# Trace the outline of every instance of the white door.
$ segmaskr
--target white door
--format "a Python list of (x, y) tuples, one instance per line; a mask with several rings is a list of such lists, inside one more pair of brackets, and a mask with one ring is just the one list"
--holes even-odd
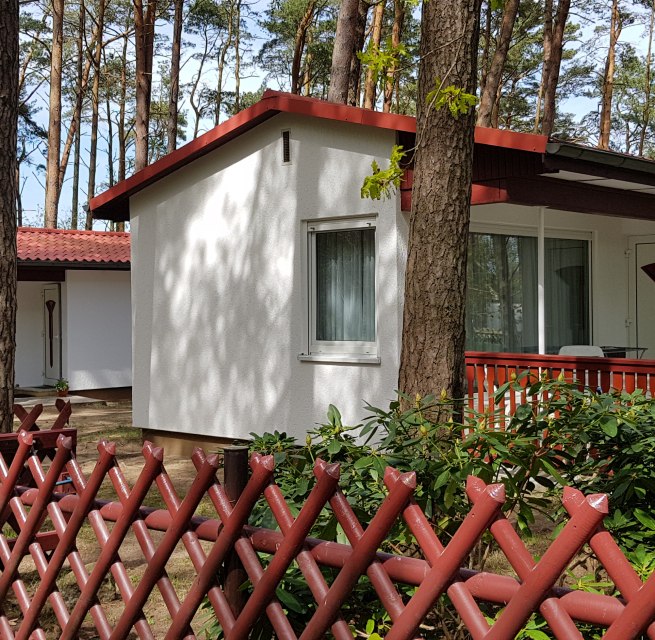
[(44, 329), (43, 333), (44, 339), (44, 384), (52, 385), (62, 377), (61, 358), (61, 305), (60, 286), (56, 284), (43, 286), (43, 307)]
[(636, 306), (634, 318), (634, 333), (636, 341), (636, 346), (648, 348), (643, 357), (651, 359), (655, 357), (655, 242), (641, 242), (637, 240), (634, 245), (635, 258), (634, 267), (634, 281), (636, 285)]

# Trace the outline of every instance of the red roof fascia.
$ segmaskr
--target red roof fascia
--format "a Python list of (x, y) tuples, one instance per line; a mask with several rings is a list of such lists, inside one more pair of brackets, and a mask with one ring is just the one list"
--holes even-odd
[(548, 136), (526, 133), (522, 133), (499, 129), (480, 127), (476, 127), (475, 132), (475, 143), (478, 144), (538, 153), (543, 154), (546, 152), (546, 146), (548, 142)]
[[(106, 216), (110, 219), (126, 219), (118, 210), (122, 207), (128, 208), (129, 197), (149, 185), (231, 140), (280, 112), (302, 115), (415, 134), (416, 122), (414, 117), (375, 111), (282, 92), (267, 90), (259, 102), (241, 112), (192, 141), (92, 199), (89, 206), (96, 217)], [(501, 130), (476, 128), (475, 143), (545, 153), (547, 137)]]
[(17, 230), (17, 250), (19, 263), (26, 265), (44, 263), (77, 263), (87, 265), (117, 265), (126, 266), (130, 264), (130, 233), (49, 229), (22, 227)]

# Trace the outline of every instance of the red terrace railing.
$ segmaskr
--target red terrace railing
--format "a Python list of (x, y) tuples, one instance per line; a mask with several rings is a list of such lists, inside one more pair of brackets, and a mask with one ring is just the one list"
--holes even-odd
[[(466, 371), (469, 407), (481, 413), (487, 412), (514, 413), (517, 406), (527, 401), (526, 388), (544, 373), (554, 379), (563, 374), (565, 380), (606, 392), (612, 389), (630, 392), (641, 389), (655, 398), (655, 360), (641, 360), (621, 358), (609, 358), (509, 353), (466, 352)], [(494, 397), (496, 391), (516, 375), (522, 390), (511, 388), (496, 403)], [(529, 372), (529, 376), (519, 377), (523, 372)]]
[[(155, 638), (156, 631), (142, 611), (151, 596), (160, 592), (171, 621), (160, 620), (166, 640), (195, 639), (194, 614), (206, 596), (227, 640), (245, 640), (261, 616), (268, 617), (279, 640), (318, 640), (330, 632), (339, 640), (354, 637), (340, 609), (361, 577), (365, 574), (392, 621), (386, 640), (411, 640), (440, 597), (447, 593), (473, 640), (507, 640), (516, 636), (534, 612), (540, 612), (557, 639), (583, 639), (575, 624), (580, 621), (606, 628), (606, 640), (631, 640), (644, 632), (655, 640), (655, 573), (643, 583), (601, 523), (608, 512), (608, 497), (566, 489), (563, 502), (570, 519), (537, 562), (501, 511), (505, 498), (503, 485), (489, 485), (470, 477), (466, 489), (472, 508), (448, 544), (441, 543), (414, 497), (416, 476), (387, 468), (384, 478), (387, 494), (367, 527), (361, 524), (339, 487), (340, 466), (317, 460), (314, 470), (316, 484), (295, 518), (275, 481), (273, 456), (252, 455), (250, 477), (235, 504), (216, 477), (219, 460), (196, 449), (192, 459), (198, 472), (185, 498), (179, 498), (163, 464), (163, 450), (148, 443), (143, 446), (144, 465), (133, 487), (128, 485), (117, 462), (114, 445), (101, 441), (97, 464), (87, 479), (72, 453), (70, 439), (60, 436), (54, 461), (46, 471), (31, 447), (31, 434), (20, 433), (18, 451), (9, 467), (0, 459), (0, 525), (12, 513), (21, 527), (15, 540), (0, 532), (0, 636), (6, 640), (46, 639), (45, 630), (38, 625), (45, 605), (49, 603), (60, 629), (60, 638), (73, 639), (93, 628), (102, 640), (124, 639), (134, 630), (140, 639)], [(559, 578), (584, 544), (588, 543), (622, 597), (557, 588)], [(289, 566), (296, 561), (316, 601), (316, 609), (303, 631), (295, 632), (274, 592)], [(486, 530), (494, 537), (518, 578), (460, 568)], [(377, 551), (399, 518), (403, 519), (414, 536), (421, 557), (406, 557)], [(167, 562), (180, 541), (197, 576), (186, 593), (177, 592), (167, 572)], [(236, 601), (216, 579), (219, 570), (236, 557), (241, 561), (251, 586), (242, 592), (243, 602)], [(331, 509), (347, 536), (349, 545), (307, 537), (322, 509)], [(120, 555), (128, 531), (133, 530), (147, 567), (134, 585)], [(112, 624), (97, 593), (104, 578), (112, 574), (125, 607)], [(99, 543), (99, 555), (91, 565), (83, 563), (75, 540), (83, 526), (89, 524)], [(249, 513), (263, 495), (280, 529), (274, 530), (248, 526)], [(59, 590), (57, 579), (68, 568), (81, 592), (69, 607)], [(48, 515), (57, 543), (47, 556), (36, 536)], [(21, 578), (22, 559), (31, 556), (41, 580), (32, 588)], [(53, 492), (56, 478), (66, 468), (77, 493), (66, 495)], [(167, 508), (155, 510), (142, 505), (149, 488), (156, 486)], [(100, 502), (96, 493), (107, 478), (118, 495), (119, 502)], [(198, 503), (207, 494), (218, 517), (204, 518), (193, 515)], [(479, 606), (486, 601), (503, 607), (496, 620), (490, 622)], [(28, 468), (37, 488), (17, 487), (16, 480)], [(399, 595), (399, 582), (418, 587), (410, 598)], [(335, 579), (328, 585), (320, 566), (338, 569)], [(7, 595), (12, 589), (20, 611), (9, 613)], [(259, 554), (270, 554), (268, 563), (263, 565)]]

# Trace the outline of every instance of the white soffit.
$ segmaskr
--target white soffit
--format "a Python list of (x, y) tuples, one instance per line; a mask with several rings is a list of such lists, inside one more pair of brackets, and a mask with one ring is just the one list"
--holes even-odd
[(647, 185), (639, 182), (631, 182), (613, 179), (608, 179), (592, 175), (566, 171), (560, 171), (557, 173), (547, 174), (549, 178), (569, 181), (582, 182), (596, 186), (623, 190), (638, 191), (644, 193), (655, 193), (655, 187), (651, 185)]

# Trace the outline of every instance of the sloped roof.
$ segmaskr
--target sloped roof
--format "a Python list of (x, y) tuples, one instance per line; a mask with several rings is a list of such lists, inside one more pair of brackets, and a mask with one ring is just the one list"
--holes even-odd
[[(282, 92), (267, 90), (260, 101), (215, 127), (206, 133), (167, 155), (91, 200), (90, 207), (96, 219), (129, 220), (129, 198), (144, 188), (217, 148), (279, 113), (288, 113), (379, 128), (413, 136), (416, 130), (416, 121), (414, 117), (370, 110)], [(475, 133), (475, 144), (535, 153), (545, 153), (548, 140), (546, 136), (477, 127)]]
[(54, 264), (88, 266), (97, 266), (130, 267), (130, 233), (86, 231), (21, 227), (17, 233), (17, 242), (18, 262), (22, 265)]

